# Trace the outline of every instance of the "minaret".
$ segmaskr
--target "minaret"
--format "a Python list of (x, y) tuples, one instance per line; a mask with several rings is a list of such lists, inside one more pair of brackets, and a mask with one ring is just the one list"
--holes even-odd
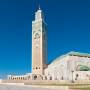
[(47, 54), (47, 44), (46, 29), (46, 25), (44, 20), (44, 16), (42, 10), (40, 8), (39, 6), (39, 8), (36, 12), (35, 15), (35, 19), (36, 20), (32, 21), (32, 73), (34, 74), (38, 74), (43, 75), (44, 74), (44, 70), (46, 66)]

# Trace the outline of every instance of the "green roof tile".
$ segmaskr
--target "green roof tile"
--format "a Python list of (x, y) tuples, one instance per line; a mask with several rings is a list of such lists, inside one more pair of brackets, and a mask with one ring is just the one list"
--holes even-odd
[(77, 56), (86, 57), (90, 57), (90, 54), (86, 53), (75, 52), (73, 51), (71, 52), (69, 52), (68, 55)]

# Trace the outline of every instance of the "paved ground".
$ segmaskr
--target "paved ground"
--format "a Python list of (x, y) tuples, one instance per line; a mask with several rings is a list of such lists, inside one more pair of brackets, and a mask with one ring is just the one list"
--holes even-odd
[(69, 90), (67, 89), (61, 89), (63, 88), (59, 89), (54, 89), (50, 88), (52, 89), (48, 88), (44, 88), (34, 87), (26, 86), (22, 86), (10, 85), (0, 85), (0, 90)]

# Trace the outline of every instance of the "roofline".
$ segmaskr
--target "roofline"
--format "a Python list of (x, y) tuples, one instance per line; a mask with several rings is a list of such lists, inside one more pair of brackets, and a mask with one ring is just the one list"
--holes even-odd
[(72, 56), (74, 56), (87, 57), (89, 57), (90, 59), (90, 54), (86, 53), (77, 52), (73, 51), (70, 52), (66, 54)]
[(86, 57), (90, 58), (90, 54), (86, 53), (84, 53), (73, 51), (68, 52), (70, 53), (64, 54), (54, 59), (49, 65), (57, 61), (58, 61), (59, 58), (59, 60), (67, 56), (75, 56), (82, 57)]

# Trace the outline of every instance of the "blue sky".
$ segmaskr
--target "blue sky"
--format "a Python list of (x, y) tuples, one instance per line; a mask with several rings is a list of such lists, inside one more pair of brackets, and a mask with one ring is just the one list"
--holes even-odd
[(47, 24), (48, 28), (47, 32), (48, 40), (48, 63), (49, 63), (54, 59), (57, 57), (70, 51), (74, 51), (90, 53), (90, 0), (0, 0), (0, 77), (4, 76), (7, 74), (21, 74), (32, 71), (31, 70), (31, 26), (32, 21), (34, 18), (34, 14), (38, 7), (39, 2), (45, 16), (45, 20)]

